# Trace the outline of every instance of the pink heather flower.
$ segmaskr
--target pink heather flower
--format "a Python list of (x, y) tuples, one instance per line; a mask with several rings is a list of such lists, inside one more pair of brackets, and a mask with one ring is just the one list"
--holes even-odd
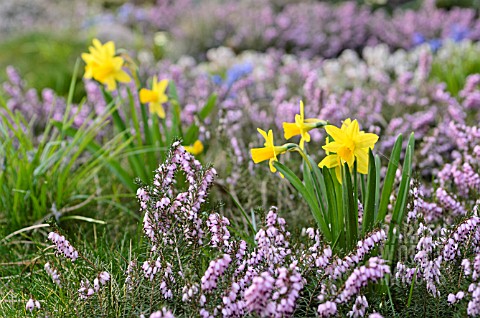
[(327, 317), (331, 316), (336, 315), (337, 311), (337, 306), (335, 302), (328, 301), (324, 303), (319, 305), (317, 311), (320, 317)]
[(160, 311), (155, 312), (150, 315), (150, 318), (175, 318), (171, 311), (170, 311), (165, 308), (161, 308), (163, 309)]
[(54, 282), (59, 286), (61, 286), (60, 277), (60, 275), (55, 268), (52, 267), (48, 261), (44, 266), (45, 271), (49, 274)]
[(340, 277), (355, 265), (362, 261), (367, 254), (374, 249), (377, 244), (382, 244), (386, 239), (386, 234), (383, 229), (378, 231), (371, 233), (368, 237), (363, 240), (358, 241), (356, 250), (351, 253), (342, 259), (337, 258), (327, 267), (325, 271), (332, 276), (333, 279), (336, 279)]
[(207, 221), (207, 225), (211, 234), (211, 239), (210, 243), (212, 247), (218, 247), (222, 248), (225, 252), (229, 252), (231, 250), (230, 233), (227, 226), (231, 225), (228, 219), (219, 215), (218, 213), (211, 213)]
[(349, 276), (345, 283), (343, 291), (338, 295), (337, 300), (338, 302), (343, 303), (348, 301), (355, 295), (359, 292), (361, 288), (367, 285), (369, 281), (375, 282), (383, 278), (386, 274), (390, 273), (390, 267), (386, 265), (384, 260), (380, 258), (376, 257), (369, 258), (368, 264), (355, 269), (354, 269), (353, 273)]
[(349, 311), (347, 315), (350, 317), (358, 318), (359, 317), (364, 317), (367, 307), (368, 309), (368, 304), (367, 300), (365, 296), (357, 296), (355, 303), (351, 311)]
[(109, 273), (104, 271), (99, 274), (99, 280), (102, 285), (105, 285), (110, 279), (110, 275)]
[(54, 243), (56, 247), (58, 253), (63, 255), (67, 258), (71, 259), (72, 263), (73, 262), (78, 258), (78, 253), (73, 247), (68, 240), (65, 239), (65, 237), (55, 232), (50, 232), (48, 235), (48, 239)]
[(225, 253), (222, 257), (216, 260), (212, 260), (209, 265), (204, 275), (201, 279), (201, 289), (204, 291), (210, 291), (217, 288), (217, 281), (223, 274), (231, 262), (231, 256)]

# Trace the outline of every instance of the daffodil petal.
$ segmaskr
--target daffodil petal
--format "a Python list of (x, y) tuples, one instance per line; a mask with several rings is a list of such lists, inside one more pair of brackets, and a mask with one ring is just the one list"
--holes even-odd
[(332, 125), (328, 125), (324, 127), (326, 131), (335, 141), (335, 142), (344, 143), (347, 141), (347, 137), (346, 133), (337, 127), (336, 127)]
[(143, 88), (140, 91), (139, 95), (141, 103), (149, 103), (154, 102), (156, 101), (158, 97), (156, 93), (151, 90)]
[(380, 137), (375, 134), (371, 133), (363, 133), (365, 134), (360, 134), (356, 136), (355, 143), (357, 148), (373, 148), (375, 143), (377, 142), (379, 138)]
[(298, 127), (295, 123), (289, 123), (285, 122), (283, 123), (284, 135), (285, 139), (287, 139), (287, 140), (293, 137), (293, 136), (300, 135), (301, 133), (300, 129)]
[(332, 168), (338, 166), (339, 166), (339, 159), (337, 155), (336, 154), (332, 154), (325, 157), (318, 165), (321, 169), (322, 168), (325, 166), (328, 168)]
[(329, 152), (338, 152), (339, 148), (341, 148), (343, 145), (341, 143), (334, 141), (336, 142), (330, 142), (322, 147), (325, 150)]
[(165, 118), (165, 111), (162, 105), (158, 103), (150, 103), (149, 105), (149, 109), (151, 113), (155, 113), (156, 114), (161, 118)]
[(130, 77), (126, 72), (122, 70), (116, 74), (116, 80), (123, 83), (127, 83), (130, 82), (131, 78)]
[(357, 160), (357, 171), (362, 174), (367, 174), (368, 172), (368, 160), (369, 162), (368, 152), (362, 149), (356, 149), (354, 153), (355, 156)]
[(251, 155), (252, 159), (256, 164), (270, 159), (274, 157), (274, 151), (269, 147), (265, 147), (261, 148), (252, 148), (251, 151)]
[(337, 179), (340, 184), (342, 184), (342, 172), (341, 174), (342, 170), (342, 168), (339, 164), (339, 166), (335, 167), (335, 172)]

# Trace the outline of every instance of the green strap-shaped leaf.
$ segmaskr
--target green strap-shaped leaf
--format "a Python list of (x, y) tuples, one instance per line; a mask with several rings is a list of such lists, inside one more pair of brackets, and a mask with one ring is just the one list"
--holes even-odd
[(216, 104), (217, 96), (216, 94), (211, 94), (205, 104), (199, 112), (198, 115), (200, 119), (200, 120), (204, 121), (213, 110), (214, 109)]
[(355, 246), (358, 236), (358, 206), (357, 202), (354, 202), (354, 195), (352, 181), (352, 177), (347, 163), (345, 162), (342, 176), (343, 176), (342, 190), (343, 194), (343, 207), (345, 220), (346, 244), (348, 250), (352, 250)]
[(330, 231), (324, 219), (322, 218), (320, 209), (316, 200), (312, 197), (310, 192), (306, 188), (299, 178), (288, 168), (282, 164), (278, 162), (274, 162), (274, 167), (278, 169), (278, 171), (284, 175), (284, 176), (300, 194), (306, 201), (309, 206), (314, 217), (321, 230), (327, 241), (331, 242), (332, 238)]
[(396, 171), (398, 168), (402, 147), (403, 138), (402, 134), (399, 134), (394, 145), (390, 158), (382, 189), (382, 191), (376, 221), (376, 223), (381, 223), (384, 221), (387, 211), (391, 193), (392, 189), (395, 179)]
[(393, 212), (392, 219), (390, 223), (388, 236), (385, 251), (387, 260), (392, 264), (396, 247), (399, 232), (399, 228), (403, 222), (405, 211), (406, 203), (408, 196), (410, 186), (412, 167), (412, 160), (414, 149), (414, 144), (415, 142), (414, 135), (413, 132), (410, 136), (403, 165), (402, 178)]
[(362, 232), (363, 236), (370, 231), (373, 227), (374, 218), (375, 212), (375, 194), (378, 187), (376, 175), (376, 165), (375, 158), (373, 154), (371, 149), (369, 149), (369, 161), (367, 181), (366, 195), (366, 199), (364, 207), (364, 212), (362, 222)]

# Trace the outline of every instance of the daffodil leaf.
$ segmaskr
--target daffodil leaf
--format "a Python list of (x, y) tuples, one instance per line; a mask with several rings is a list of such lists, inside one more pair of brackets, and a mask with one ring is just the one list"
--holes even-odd
[(374, 218), (375, 212), (375, 197), (376, 189), (378, 186), (376, 183), (377, 178), (376, 175), (376, 165), (375, 158), (371, 149), (369, 149), (369, 163), (367, 180), (366, 197), (366, 203), (364, 206), (364, 212), (362, 222), (362, 234), (364, 235), (370, 231), (373, 227)]
[(279, 162), (275, 161), (273, 164), (278, 171), (284, 175), (284, 176), (307, 202), (315, 219), (327, 241), (331, 242), (332, 237), (329, 229), (326, 223), (321, 214), (321, 212), (318, 204), (314, 197), (312, 197), (310, 192), (306, 188), (300, 179), (288, 168)]
[(198, 138), (199, 132), (199, 128), (196, 124), (192, 124), (188, 129), (185, 135), (183, 142), (184, 145), (190, 145), (194, 143)]
[(334, 169), (329, 169), (329, 173), (331, 177), (334, 187), (332, 189), (334, 197), (336, 201), (336, 208), (335, 212), (336, 217), (337, 229), (341, 235), (339, 242), (339, 248), (343, 250), (346, 248), (345, 224), (344, 205), (345, 204), (343, 196), (342, 185), (338, 180)]
[(414, 145), (415, 141), (413, 132), (410, 136), (406, 151), (402, 169), (402, 177), (398, 193), (393, 212), (392, 219), (390, 223), (386, 247), (384, 252), (386, 260), (392, 262), (395, 252), (399, 230), (399, 228), (403, 222), (405, 211), (406, 203), (410, 186), (412, 167), (412, 158), (414, 150)]
[(308, 155), (307, 156), (312, 170), (311, 173), (316, 192), (317, 200), (321, 209), (323, 216), (327, 223), (327, 224), (331, 224), (331, 219), (328, 218), (326, 202), (326, 191), (325, 182), (322, 173), (320, 169), (314, 160)]
[(345, 220), (345, 228), (346, 246), (348, 250), (352, 250), (355, 246), (358, 236), (358, 204), (354, 201), (354, 197), (352, 181), (352, 177), (347, 163), (345, 163), (342, 175), (343, 180), (342, 184), (343, 200), (343, 208)]
[(396, 170), (398, 169), (400, 157), (402, 149), (403, 138), (402, 134), (399, 134), (394, 145), (390, 158), (387, 170), (383, 184), (376, 222), (381, 223), (384, 221), (389, 203), (393, 185), (395, 180)]
[(375, 155), (376, 180), (375, 185), (376, 183), (375, 192), (375, 201), (374, 208), (375, 206), (374, 213), (374, 221), (377, 217), (378, 213), (379, 202), (380, 194), (380, 177), (381, 161), (379, 156), (377, 155)]
[(328, 209), (328, 215), (331, 222), (332, 232), (332, 237), (337, 237), (341, 230), (340, 225), (337, 218), (338, 217), (337, 202), (335, 195), (334, 180), (328, 168), (324, 165), (322, 172), (324, 178), (325, 184), (326, 194)]
[(211, 94), (208, 99), (207, 101), (198, 114), (199, 118), (203, 121), (208, 117), (215, 107), (217, 98), (217, 95), (215, 94)]

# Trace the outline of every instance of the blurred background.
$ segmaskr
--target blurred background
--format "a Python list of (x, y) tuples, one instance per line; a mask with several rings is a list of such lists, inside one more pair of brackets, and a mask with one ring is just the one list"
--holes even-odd
[[(433, 47), (443, 38), (449, 37), (477, 39), (479, 22), (473, 16), (480, 5), (480, 0), (448, 0), (426, 1), (389, 0), (339, 1), (247, 0), (243, 1), (229, 0), (140, 0), (132, 1), (110, 0), (0, 0), (0, 83), (6, 80), (5, 68), (12, 64), (20, 73), (29, 87), (38, 89), (51, 88), (59, 95), (66, 95), (72, 74), (74, 62), (86, 48), (92, 37), (97, 37), (103, 41), (112, 40), (121, 48), (127, 49), (131, 55), (145, 64), (151, 63), (165, 57), (175, 60), (187, 54), (199, 61), (205, 60), (208, 49), (221, 46), (229, 47), (236, 53), (249, 49), (261, 51), (274, 48), (308, 57), (337, 57), (344, 49), (352, 49), (360, 52), (364, 46), (385, 43), (393, 50), (399, 48), (407, 49), (424, 42), (430, 42)], [(440, 13), (445, 11), (459, 11), (456, 15), (449, 14), (445, 21)], [(431, 7), (445, 9), (438, 12)], [(84, 96), (79, 90), (75, 96)]]

